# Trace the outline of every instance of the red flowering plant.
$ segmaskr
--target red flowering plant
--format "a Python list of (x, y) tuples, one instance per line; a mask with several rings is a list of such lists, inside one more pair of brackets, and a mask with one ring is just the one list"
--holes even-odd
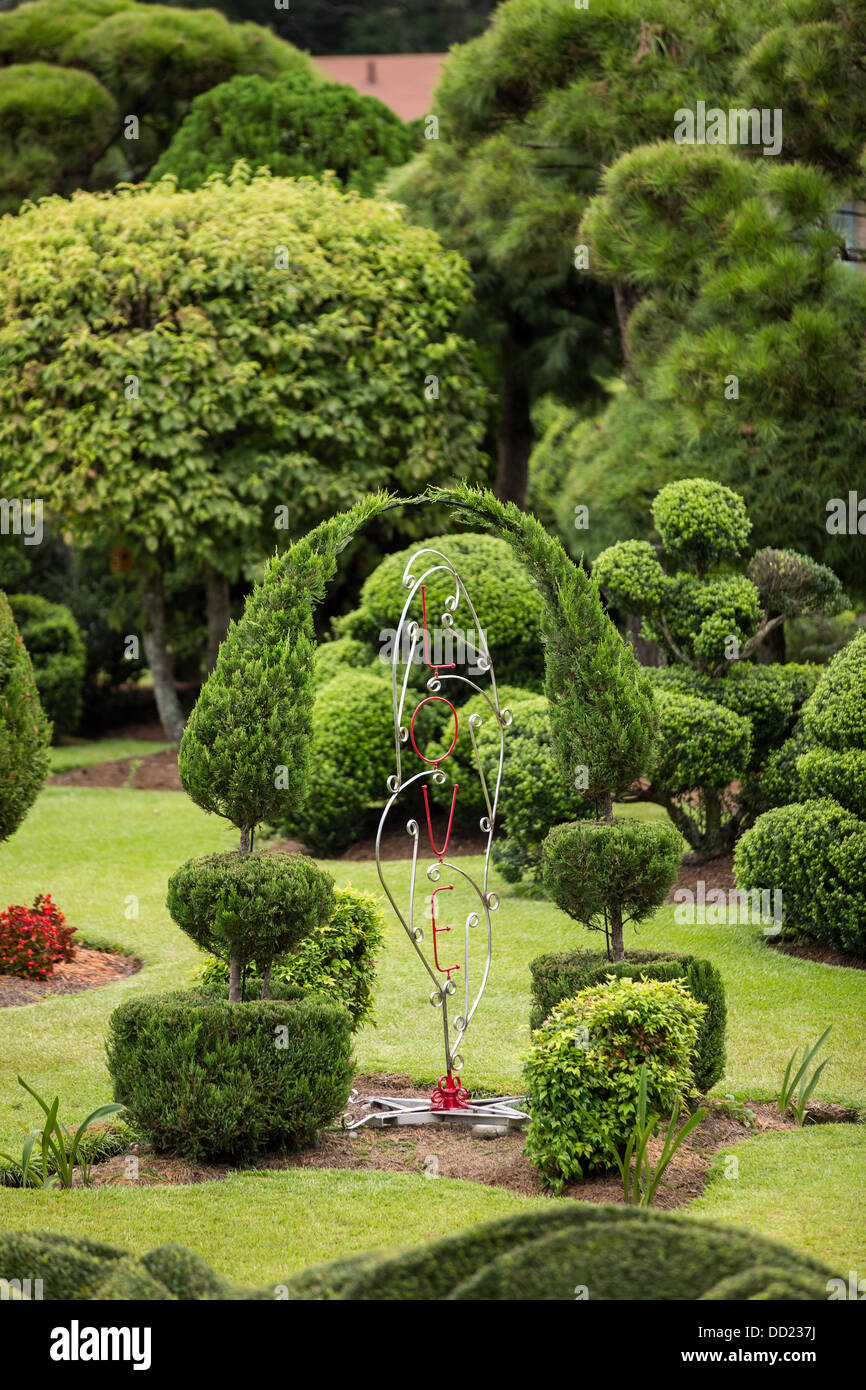
[(11, 905), (0, 914), (0, 973), (35, 980), (43, 980), (52, 975), (56, 963), (73, 960), (75, 952), (73, 931), (49, 894), (38, 894), (30, 908), (25, 905)]

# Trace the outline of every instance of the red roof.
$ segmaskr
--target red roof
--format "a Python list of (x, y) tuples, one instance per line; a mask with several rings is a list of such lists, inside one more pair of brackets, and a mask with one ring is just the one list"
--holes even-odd
[(329, 78), (354, 86), (359, 93), (377, 97), (405, 121), (435, 113), (431, 109), (433, 91), (438, 82), (441, 68), (448, 54), (425, 54), (354, 55), (316, 57), (312, 60), (321, 67)]

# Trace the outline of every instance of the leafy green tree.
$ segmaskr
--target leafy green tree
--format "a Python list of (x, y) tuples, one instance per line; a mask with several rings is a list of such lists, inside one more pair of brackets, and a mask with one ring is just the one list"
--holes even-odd
[(285, 539), (367, 489), (395, 483), (408, 490), (457, 475), (478, 475), (484, 394), (469, 347), (453, 329), (471, 294), (466, 268), (431, 232), (408, 224), (397, 207), (342, 194), (334, 183), (251, 178), (241, 165), (231, 177), (193, 192), (175, 191), (170, 181), (138, 189), (49, 200), (9, 221), (0, 273), (0, 445), (8, 461), (6, 487), (23, 497), (37, 497), (84, 541), (108, 535), (131, 551), (139, 585), (144, 644), (161, 718), (170, 738), (179, 739), (184, 721), (174, 690), (166, 632), (165, 571), (182, 559), (213, 579), (211, 601), (224, 616), (226, 583)]
[[(792, 616), (840, 612), (847, 603), (833, 571), (796, 552), (765, 549), (754, 555), (742, 573), (752, 525), (742, 496), (708, 479), (686, 479), (664, 486), (653, 501), (652, 516), (660, 544), (637, 540), (619, 541), (598, 555), (592, 572), (606, 597), (622, 613), (643, 622), (643, 634), (659, 645), (671, 665), (654, 673), (661, 728), (659, 741), (649, 766), (650, 784), (639, 795), (663, 804), (695, 852), (704, 859), (727, 849), (754, 813), (754, 793), (767, 757), (783, 742), (808, 691), (799, 668), (752, 664), (760, 645)], [(731, 783), (748, 781), (738, 798), (730, 792)]]
[(258, 24), (234, 25), (210, 7), (205, 11), (139, 3), (135, 0), (34, 0), (0, 16), (0, 211), (16, 211), (23, 201), (55, 193), (67, 195), (79, 187), (102, 190), (121, 180), (140, 180), (169, 143), (197, 95), (235, 75), (256, 75), (269, 80), (289, 71), (314, 77), (315, 70), (307, 57)]
[(674, 112), (717, 90), (721, 96), (730, 89), (734, 64), (760, 31), (761, 14), (733, 0), (698, 7), (673, 0), (594, 0), (584, 9), (548, 0), (510, 0), (497, 8), (485, 35), (453, 51), (431, 104), (439, 125), (423, 152), (395, 181), (395, 193), (467, 256), (476, 278), (478, 312), (471, 331), (488, 348), (500, 393), (498, 496), (522, 503), (526, 494), (528, 462), (534, 439), (532, 402), (548, 390), (571, 404), (601, 399), (598, 378), (610, 375), (619, 356), (614, 294), (591, 275), (577, 230), (588, 200), (598, 189), (604, 166), (641, 141), (673, 138)]
[(0, 591), (0, 766), (4, 770), (0, 782), (0, 842), (4, 841), (18, 828), (36, 797), (48, 773), (48, 752), (51, 730), (40, 704), (31, 662), (17, 628), (6, 596)]
[(238, 159), (245, 159), (253, 168), (264, 165), (279, 177), (299, 177), (334, 170), (341, 185), (372, 196), (390, 166), (402, 164), (409, 158), (415, 142), (412, 130), (381, 102), (339, 82), (320, 82), (294, 70), (269, 81), (259, 77), (236, 77), (198, 96), (167, 150), (160, 157), (149, 176), (155, 181), (168, 172), (174, 174), (183, 188), (198, 188), (212, 172), (229, 173)]

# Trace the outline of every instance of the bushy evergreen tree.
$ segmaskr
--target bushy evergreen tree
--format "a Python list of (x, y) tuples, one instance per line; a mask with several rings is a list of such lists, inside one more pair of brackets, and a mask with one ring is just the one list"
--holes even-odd
[(51, 729), (40, 704), (31, 662), (17, 628), (6, 596), (0, 591), (0, 841), (7, 839), (18, 828), (36, 797), (48, 773), (48, 751)]
[(153, 181), (171, 172), (183, 188), (198, 188), (212, 172), (230, 173), (237, 160), (244, 159), (252, 168), (267, 166), (276, 177), (297, 177), (333, 171), (343, 187), (371, 196), (391, 166), (406, 162), (416, 142), (412, 129), (380, 101), (342, 83), (318, 81), (301, 70), (284, 73), (271, 82), (257, 76), (236, 77), (196, 97), (185, 120), (149, 175)]

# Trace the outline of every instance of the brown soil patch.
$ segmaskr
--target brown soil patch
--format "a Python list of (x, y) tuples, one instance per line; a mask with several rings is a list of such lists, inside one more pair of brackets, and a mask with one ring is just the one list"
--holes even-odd
[(816, 941), (795, 941), (777, 937), (768, 939), (767, 944), (789, 955), (821, 963), (857, 969), (866, 969), (866, 956), (846, 951), (840, 951)]
[(698, 883), (703, 882), (707, 893), (718, 888), (727, 892), (737, 887), (733, 870), (733, 856), (727, 855), (711, 859), (702, 864), (682, 863), (677, 881), (670, 890), (665, 900), (668, 905), (675, 902), (674, 894), (678, 890), (687, 889), (693, 893), (697, 892)]
[[(539, 1175), (524, 1154), (525, 1134), (516, 1130), (491, 1139), (472, 1138), (469, 1128), (449, 1125), (346, 1131), (336, 1126), (320, 1135), (316, 1145), (296, 1155), (262, 1157), (254, 1166), (271, 1171), (290, 1167), (398, 1172), (450, 1177), (504, 1187), (528, 1195), (544, 1194)], [(698, 1129), (683, 1144), (667, 1170), (655, 1204), (668, 1210), (688, 1205), (702, 1191), (714, 1154), (754, 1134), (795, 1128), (793, 1121), (783, 1120), (773, 1104), (749, 1102), (742, 1108), (714, 1104)], [(139, 1158), (138, 1185), (191, 1183), (223, 1178), (238, 1169), (230, 1164), (198, 1165), (133, 1147)], [(358, 1075), (353, 1086), (359, 1097), (427, 1095), (427, 1089), (402, 1075)], [(616, 1170), (569, 1184), (564, 1195), (581, 1200), (601, 1203), (622, 1201), (622, 1180)], [(93, 1168), (93, 1185), (129, 1183), (124, 1156), (119, 1156)], [(856, 1114), (839, 1106), (820, 1106), (824, 1123), (858, 1119)], [(365, 1111), (359, 1104), (350, 1110), (354, 1117)], [(650, 1149), (653, 1157), (657, 1157), (660, 1141)]]
[(0, 1008), (32, 1003), (48, 995), (68, 994), (109, 984), (119, 978), (136, 973), (141, 967), (141, 963), (136, 957), (111, 953), (78, 945), (74, 961), (57, 965), (51, 977), (44, 981), (32, 981), (0, 974)]
[(182, 791), (177, 764), (177, 750), (167, 749), (161, 752), (140, 757), (113, 760), (60, 773), (50, 779), (52, 785), (83, 787), (127, 788), (164, 791)]

